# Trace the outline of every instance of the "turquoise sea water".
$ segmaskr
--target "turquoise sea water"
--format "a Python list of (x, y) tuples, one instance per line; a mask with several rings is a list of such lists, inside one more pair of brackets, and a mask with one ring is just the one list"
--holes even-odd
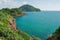
[(57, 29), (60, 24), (60, 12), (58, 11), (43, 11), (39, 12), (26, 12), (26, 15), (22, 16), (16, 17), (16, 23), (18, 28), (25, 32), (26, 32), (32, 36), (36, 36), (42, 38), (40, 39), (45, 40), (49, 34), (51, 34)]

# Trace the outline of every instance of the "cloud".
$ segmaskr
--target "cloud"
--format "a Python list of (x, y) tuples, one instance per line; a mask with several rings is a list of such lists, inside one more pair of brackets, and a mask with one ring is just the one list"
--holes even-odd
[(1, 2), (0, 2), (1, 5), (3, 3)]
[(0, 8), (7, 8), (5, 7), (11, 8), (20, 7), (22, 5), (27, 4), (27, 2), (20, 2), (12, 0), (0, 0)]
[(1, 3), (6, 3), (12, 1), (10, 0), (0, 0)]
[(27, 4), (27, 2), (22, 2), (22, 4)]
[(4, 2), (9, 2), (11, 0), (1, 0)]

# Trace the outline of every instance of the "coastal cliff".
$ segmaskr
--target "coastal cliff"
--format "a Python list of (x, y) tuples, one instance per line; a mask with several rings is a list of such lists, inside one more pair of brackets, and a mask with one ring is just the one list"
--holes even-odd
[(6, 9), (3, 10), (0, 10), (0, 40), (40, 40), (40, 38), (34, 37), (31, 36), (24, 32), (23, 32), (20, 30), (16, 28), (16, 23), (14, 17), (14, 16), (18, 16), (16, 15), (20, 13), (16, 13), (17, 11), (13, 10), (15, 11), (11, 11), (16, 14), (11, 15), (13, 14), (9, 14), (12, 13)]
[(8, 18), (9, 24), (9, 28), (12, 29), (16, 30), (16, 25), (15, 21), (13, 17), (12, 16), (9, 20)]
[(58, 29), (56, 29), (56, 31), (51, 35), (53, 36), (50, 36), (46, 39), (49, 40), (60, 40), (60, 25)]

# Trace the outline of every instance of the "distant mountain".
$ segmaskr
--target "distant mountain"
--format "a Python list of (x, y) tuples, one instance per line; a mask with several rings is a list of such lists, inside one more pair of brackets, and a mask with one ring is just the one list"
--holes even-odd
[(24, 5), (19, 8), (19, 9), (23, 11), (29, 12), (34, 11), (39, 11), (41, 10), (30, 5)]

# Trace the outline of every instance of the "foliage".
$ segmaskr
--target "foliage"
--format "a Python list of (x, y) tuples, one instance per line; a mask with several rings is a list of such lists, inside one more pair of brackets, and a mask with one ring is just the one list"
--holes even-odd
[(28, 12), (34, 12), (39, 11), (41, 10), (30, 5), (24, 5), (19, 8), (20, 9), (23, 11)]
[[(0, 10), (0, 40), (40, 40), (38, 39), (32, 38), (31, 36), (26, 33), (21, 31), (17, 29), (17, 31), (13, 30), (12, 30), (8, 28), (10, 24), (9, 23), (9, 19), (12, 18), (11, 13), (10, 15), (11, 11), (9, 10), (12, 10), (12, 13), (15, 13), (13, 12), (18, 13), (15, 11), (18, 11), (20, 15), (20, 11), (18, 9), (9, 9), (7, 8), (5, 9)], [(15, 14), (15, 16), (16, 16), (16, 15)]]
[(40, 38), (36, 37), (34, 37), (33, 40), (40, 40)]
[(55, 32), (54, 34), (53, 32), (53, 36), (58, 37), (56, 38), (60, 38), (60, 25), (59, 27)]
[(24, 13), (22, 12), (24, 11), (19, 10), (21, 9), (15, 8), (10, 9), (8, 8), (4, 8), (0, 10), (1, 11), (5, 12), (11, 15), (12, 16), (17, 16)]

